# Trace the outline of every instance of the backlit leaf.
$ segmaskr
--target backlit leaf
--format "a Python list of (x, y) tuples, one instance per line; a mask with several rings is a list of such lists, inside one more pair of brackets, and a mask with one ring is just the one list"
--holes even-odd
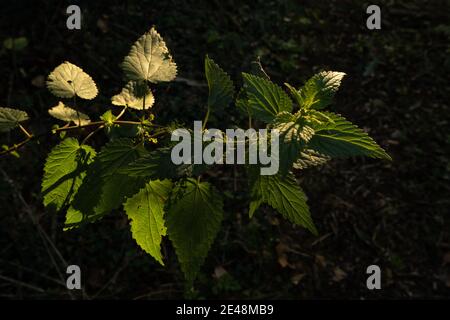
[(53, 206), (56, 210), (60, 210), (65, 205), (70, 204), (74, 197), (86, 174), (87, 167), (93, 160), (96, 154), (94, 149), (86, 145), (80, 145), (75, 138), (68, 138), (63, 140), (60, 144), (53, 148), (47, 158), (44, 168), (44, 174), (42, 184), (42, 192), (45, 206)]
[(77, 96), (81, 98), (90, 100), (96, 97), (98, 93), (96, 85), (92, 78), (79, 67), (71, 63), (66, 61), (54, 69), (50, 74), (47, 81), (47, 86), (51, 93), (60, 98), (70, 98)]
[(205, 259), (210, 248), (219, 230), (223, 216), (223, 201), (221, 195), (207, 182), (199, 182), (194, 179), (188, 179), (184, 184), (178, 185), (173, 193), (173, 198), (171, 198), (166, 220), (168, 236), (172, 242), (182, 269), (189, 284), (192, 283)]
[(122, 64), (122, 68), (128, 80), (140, 81), (142, 80), (154, 83), (173, 80), (176, 76), (177, 72), (177, 67), (170, 54), (163, 39), (157, 31), (152, 27), (151, 30), (146, 33), (137, 40), (132, 47), (129, 53), (125, 58)]
[(28, 116), (26, 112), (19, 110), (10, 108), (6, 108), (0, 107), (0, 132), (6, 132), (18, 126), (20, 122), (28, 120)]
[(145, 108), (149, 108), (153, 105), (155, 100), (153, 95), (151, 91), (145, 83), (141, 83), (134, 81), (129, 81), (126, 85), (118, 95), (113, 96), (111, 100), (113, 105), (122, 106), (127, 106), (131, 108), (139, 110), (143, 110), (143, 101), (145, 95)]
[(61, 102), (59, 102), (58, 105), (48, 110), (49, 114), (53, 117), (60, 120), (68, 122), (72, 122), (76, 124), (77, 125), (85, 125), (89, 123), (90, 123), (89, 115), (88, 117), (85, 113), (78, 112), (77, 114), (77, 111), (69, 107), (68, 107)]
[(160, 264), (164, 265), (162, 259), (160, 246), (162, 237), (166, 235), (166, 229), (164, 221), (164, 205), (169, 196), (171, 190), (172, 184), (170, 180), (154, 180), (149, 182), (136, 194), (132, 197), (128, 199), (124, 205), (124, 209), (130, 220), (132, 236), (140, 247), (146, 252), (156, 259)]

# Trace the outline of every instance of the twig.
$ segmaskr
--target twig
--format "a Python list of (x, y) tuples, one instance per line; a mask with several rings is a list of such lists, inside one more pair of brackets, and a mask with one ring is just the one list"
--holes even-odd
[[(58, 132), (68, 131), (73, 130), (85, 128), (93, 126), (98, 126), (103, 127), (106, 125), (106, 121), (95, 121), (97, 122), (92, 122), (84, 125), (66, 126), (49, 131), (38, 135), (34, 135), (27, 132), (30, 136), (28, 138), (15, 145), (11, 147), (6, 150), (0, 152), (0, 156), (8, 154), (20, 148), (32, 140), (34, 140), (46, 135), (50, 134), (54, 134)], [(164, 126), (153, 124), (145, 124), (141, 122), (135, 121), (115, 120), (112, 124), (136, 125), (141, 125), (149, 127), (162, 127)], [(96, 130), (95, 132), (99, 129)]]
[(0, 156), (11, 153), (12, 152), (20, 148), (27, 143), (33, 139), (33, 135), (25, 140), (19, 143), (14, 145), (13, 147), (9, 148), (6, 150), (0, 152)]
[[(62, 255), (48, 236), (45, 231), (35, 218), (33, 214), (32, 210), (28, 204), (24, 199), (20, 191), (14, 183), (14, 182), (7, 174), (4, 170), (0, 169), (1, 172), (5, 179), (11, 186), (15, 191), (16, 196), (22, 204), (25, 211), (28, 215), (33, 224), (35, 225), (46, 249), (49, 256), (63, 284), (65, 281), (64, 277), (59, 268), (48, 246), (50, 244), (53, 249), (57, 255), (64, 265), (68, 265)], [(71, 299), (75, 298), (69, 289), (68, 294), (70, 295)], [(84, 289), (82, 289), (84, 295), (85, 294)]]
[(116, 118), (116, 120), (120, 119), (125, 112), (127, 108), (127, 106), (125, 106)]
[(100, 130), (104, 128), (104, 125), (100, 125), (99, 127), (90, 133), (82, 140), (81, 144), (84, 145), (87, 141), (90, 138), (95, 134), (100, 131)]
[(32, 137), (32, 133), (31, 135), (20, 123), (19, 126), (19, 127), (22, 131), (27, 137), (27, 138), (31, 138)]

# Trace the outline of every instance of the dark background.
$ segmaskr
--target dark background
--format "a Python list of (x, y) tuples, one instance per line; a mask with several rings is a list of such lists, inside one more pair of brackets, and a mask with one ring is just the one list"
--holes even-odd
[[(225, 220), (195, 286), (195, 291), (185, 295), (182, 275), (170, 244), (164, 241), (166, 267), (161, 267), (134, 244), (126, 216), (118, 210), (97, 223), (69, 232), (62, 232), (63, 217), (44, 210), (40, 193), (40, 181), (46, 154), (57, 142), (57, 137), (47, 137), (20, 150), (20, 158), (9, 156), (0, 158), (0, 297), (17, 299), (118, 298), (132, 299), (205, 298), (297, 299), (302, 298), (448, 298), (450, 293), (450, 247), (449, 218), (450, 171), (449, 92), (450, 52), (450, 1), (299, 1), (289, 0), (219, 1), (10, 1), (1, 5), (0, 40), (22, 36), (28, 39), (28, 46), (21, 51), (8, 50), (0, 42), (0, 106), (25, 109), (32, 119), (27, 125), (33, 133), (45, 131), (53, 124), (46, 111), (58, 102), (45, 88), (45, 78), (54, 67), (67, 60), (80, 66), (93, 77), (100, 89), (100, 95), (92, 102), (84, 103), (91, 116), (99, 115), (109, 108), (110, 97), (119, 92), (124, 83), (119, 65), (135, 40), (154, 24), (164, 38), (178, 66), (181, 80), (153, 87), (157, 118), (162, 124), (177, 118), (188, 123), (204, 117), (207, 94), (203, 72), (204, 55), (208, 54), (231, 75), (237, 84), (241, 84), (240, 72), (249, 71), (251, 62), (258, 55), (272, 80), (280, 84), (286, 81), (297, 86), (322, 69), (347, 72), (346, 77), (331, 109), (342, 114), (366, 130), (393, 158), (392, 162), (360, 158), (332, 161), (322, 167), (296, 173), (309, 199), (312, 215), (320, 233), (317, 237), (283, 219), (267, 206), (260, 209), (252, 220), (248, 219), (246, 185), (240, 173), (214, 172), (224, 178), (210, 179), (225, 195)], [(210, 126), (222, 128), (245, 123), (234, 107), (230, 107), (210, 117)], [(83, 292), (65, 289), (65, 271), (68, 264), (79, 264), (82, 270)], [(79, 4), (83, 15), (82, 30), (67, 31), (65, 10), (68, 4)], [(366, 268), (373, 263), (382, 268), (382, 290), (370, 291), (366, 288)], [(382, 30), (366, 29), (366, 9), (369, 4), (379, 4), (382, 11)], [(22, 139), (19, 131), (1, 135), (0, 143), (9, 145)], [(98, 149), (107, 140), (102, 132), (90, 142)]]

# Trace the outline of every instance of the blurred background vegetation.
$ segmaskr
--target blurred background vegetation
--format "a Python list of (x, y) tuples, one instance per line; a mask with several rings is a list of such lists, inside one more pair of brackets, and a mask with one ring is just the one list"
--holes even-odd
[[(54, 67), (66, 60), (79, 65), (94, 78), (100, 89), (99, 98), (84, 105), (89, 115), (100, 115), (109, 105), (110, 97), (119, 92), (124, 83), (119, 65), (134, 41), (154, 24), (164, 38), (179, 68), (179, 80), (154, 87), (156, 120), (165, 123), (177, 118), (187, 123), (203, 118), (207, 93), (203, 71), (204, 55), (208, 54), (231, 75), (237, 84), (241, 84), (240, 71), (250, 71), (252, 61), (258, 56), (272, 80), (280, 84), (286, 81), (297, 86), (318, 71), (325, 69), (348, 73), (331, 108), (362, 127), (391, 154), (393, 162), (357, 158), (333, 161), (322, 167), (296, 173), (309, 198), (312, 215), (321, 235), (316, 237), (286, 221), (267, 207), (260, 209), (252, 220), (248, 218), (246, 185), (240, 171), (227, 170), (210, 173), (224, 178), (210, 179), (225, 195), (225, 221), (198, 278), (192, 298), (247, 298), (260, 299), (337, 298), (441, 298), (450, 296), (450, 163), (449, 84), (450, 61), (450, 1), (320, 1), (270, 0), (156, 1), (13, 1), (2, 3), (0, 25), (0, 106), (22, 108), (32, 117), (29, 126), (33, 132), (43, 132), (53, 124), (46, 111), (58, 102), (45, 88), (45, 78)], [(62, 232), (64, 217), (44, 210), (40, 193), (40, 181), (46, 154), (57, 141), (58, 137), (47, 137), (22, 149), (18, 155), (0, 159), (0, 297), (36, 299), (98, 298), (153, 299), (180, 298), (184, 296), (183, 277), (169, 243), (165, 242), (166, 267), (162, 267), (137, 247), (130, 233), (126, 216), (118, 210), (97, 223), (69, 232)], [(244, 123), (234, 106), (210, 116), (210, 127), (224, 128)], [(65, 288), (65, 271), (68, 264), (79, 264), (82, 270), (83, 291), (70, 291)], [(382, 9), (382, 30), (369, 31), (366, 27), (366, 6), (377, 3)], [(382, 268), (382, 290), (370, 291), (366, 288), (366, 267), (373, 263)], [(67, 30), (65, 10), (69, 4), (78, 4), (82, 10), (82, 30)], [(0, 145), (9, 145), (22, 139), (19, 131), (0, 136)], [(105, 134), (99, 134), (91, 142), (97, 149), (106, 141)]]

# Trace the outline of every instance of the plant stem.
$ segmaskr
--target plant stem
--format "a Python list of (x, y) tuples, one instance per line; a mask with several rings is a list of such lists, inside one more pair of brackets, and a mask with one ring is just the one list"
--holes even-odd
[(30, 141), (35, 137), (33, 136), (31, 136), (26, 139), (17, 144), (16, 144), (12, 147), (0, 152), (0, 156), (5, 155), (17, 150)]
[(207, 113), (206, 114), (203, 122), (202, 131), (205, 130), (207, 122), (208, 122), (210, 111), (210, 106), (208, 105)]
[(63, 127), (53, 130), (56, 134), (56, 132), (67, 131), (76, 129), (80, 128), (84, 128), (92, 126), (101, 125), (105, 123), (104, 121), (97, 121), (95, 122), (91, 122), (87, 124), (79, 126), (79, 125)]
[[(6, 150), (0, 152), (0, 156), (8, 154), (20, 148), (32, 140), (37, 139), (43, 136), (50, 134), (54, 134), (60, 132), (73, 130), (85, 128), (93, 126), (99, 126), (84, 139), (82, 143), (83, 144), (93, 135), (106, 126), (106, 121), (95, 121), (84, 125), (66, 126), (36, 135), (31, 134), (24, 128), (20, 124), (19, 127), (27, 136), (28, 138), (14, 145)], [(112, 123), (118, 124), (131, 125), (144, 125), (140, 122), (136, 121), (129, 121), (117, 120)], [(161, 128), (161, 131), (156, 132), (154, 136), (158, 136), (166, 132), (164, 127), (160, 125), (150, 124), (145, 124), (145, 126), (153, 127), (157, 127)]]
[(125, 106), (116, 118), (116, 120), (120, 119), (123, 115), (125, 112), (127, 108), (127, 106)]
[(143, 101), (143, 111), (145, 115), (145, 106), (146, 108), (145, 103), (145, 94), (144, 92)]
[(27, 138), (31, 138), (32, 137), (32, 133), (31, 135), (20, 123), (19, 126), (19, 127), (22, 131), (27, 137)]
[(81, 121), (80, 117), (79, 112), (76, 106), (76, 95), (74, 95), (73, 100), (73, 108), (76, 110), (78, 119), (78, 125), (81, 126)]
[(115, 124), (123, 124), (138, 125), (142, 124), (141, 122), (135, 121), (119, 120), (120, 121), (116, 120), (112, 122)]
[(99, 127), (90, 133), (83, 139), (81, 143), (82, 145), (86, 143), (88, 139), (92, 137), (95, 133), (99, 132), (100, 130), (104, 128), (104, 125), (100, 125)]

